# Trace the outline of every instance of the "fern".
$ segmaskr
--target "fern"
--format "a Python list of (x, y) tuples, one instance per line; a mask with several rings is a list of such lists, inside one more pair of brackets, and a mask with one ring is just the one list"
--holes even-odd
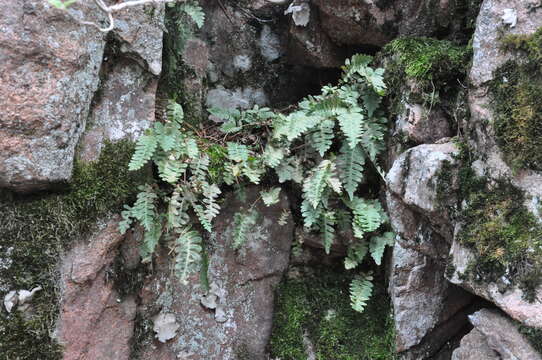
[(386, 245), (387, 246), (393, 246), (395, 234), (391, 232), (387, 232), (380, 236), (372, 236), (369, 247), (371, 255), (377, 265), (381, 265), (381, 262)]
[(304, 178), (303, 176), (303, 172), (299, 158), (295, 157), (289, 157), (291, 158), (284, 159), (280, 162), (279, 166), (276, 167), (275, 170), (279, 179), (279, 183), (283, 183), (287, 181), (293, 181), (297, 183), (302, 183)]
[(353, 148), (360, 142), (362, 134), (362, 126), (364, 117), (361, 113), (350, 111), (346, 111), (348, 112), (341, 113), (338, 117), (339, 124), (341, 129), (348, 141), (349, 147)]
[(138, 140), (136, 145), (135, 152), (129, 164), (129, 170), (138, 170), (144, 166), (147, 161), (151, 159), (157, 147), (157, 139), (152, 133), (141, 136)]
[(186, 202), (181, 193), (181, 190), (178, 186), (173, 192), (169, 200), (167, 215), (167, 224), (168, 230), (176, 229), (188, 225), (190, 219), (186, 211)]
[(183, 109), (181, 105), (172, 100), (169, 100), (166, 109), (168, 117), (168, 120), (175, 123), (180, 124), (183, 122), (184, 117), (184, 113)]
[(352, 227), (354, 231), (354, 235), (358, 238), (363, 238), (364, 234), (377, 230), (387, 219), (379, 202), (374, 200), (368, 200), (355, 197), (350, 203), (354, 216), (352, 222)]
[(251, 210), (246, 213), (236, 213), (234, 216), (233, 242), (232, 245), (233, 249), (238, 250), (247, 240), (247, 235), (252, 228), (256, 223), (258, 214), (255, 210)]
[(274, 187), (267, 191), (261, 191), (260, 194), (262, 200), (266, 206), (270, 206), (275, 204), (279, 202), (279, 195), (281, 190), (282, 189), (278, 187)]
[(155, 203), (157, 196), (150, 185), (146, 185), (139, 188), (142, 191), (137, 195), (137, 199), (130, 211), (130, 217), (137, 219), (144, 229), (150, 232), (153, 228), (154, 223), (156, 218), (155, 207)]
[(209, 157), (204, 154), (200, 156), (200, 157), (195, 159), (190, 162), (190, 168), (192, 172), (192, 176), (197, 180), (201, 182), (205, 182), (206, 180), (209, 169), (209, 165), (210, 161)]
[(324, 155), (330, 148), (333, 142), (334, 135), (333, 130), (335, 123), (331, 120), (323, 120), (316, 126), (316, 130), (311, 136), (311, 145), (319, 152), (320, 156), (324, 156)]
[(175, 268), (176, 274), (183, 284), (187, 285), (190, 274), (198, 271), (201, 265), (202, 255), (202, 239), (198, 232), (193, 230), (189, 230), (179, 236), (176, 241), (175, 246), (176, 257), (175, 262)]
[(221, 192), (220, 188), (215, 184), (210, 185), (206, 184), (204, 187), (203, 194), (204, 197), (203, 202), (205, 204), (204, 215), (209, 224), (218, 215), (220, 211), (220, 207), (216, 201)]
[(337, 160), (339, 171), (339, 176), (349, 197), (351, 201), (354, 197), (354, 193), (363, 179), (363, 173), (365, 161), (365, 156), (359, 145), (352, 148), (347, 144), (343, 144), (340, 155)]
[(320, 232), (322, 233), (322, 237), (325, 253), (329, 255), (335, 236), (335, 231), (334, 227), (336, 219), (335, 215), (332, 211), (328, 211), (320, 216), (319, 223)]
[(186, 171), (187, 165), (186, 163), (179, 160), (171, 159), (167, 159), (158, 163), (159, 177), (164, 181), (170, 184), (176, 184), (178, 180), (184, 173)]
[(228, 142), (227, 145), (228, 157), (231, 161), (238, 162), (243, 162), (247, 161), (249, 156), (249, 152), (247, 146), (245, 145), (240, 144), (231, 142)]
[(264, 152), (262, 156), (265, 166), (266, 165), (271, 168), (276, 168), (281, 162), (281, 161), (284, 157), (284, 151), (280, 148), (276, 148), (269, 144), (266, 147)]
[(146, 231), (143, 238), (143, 242), (140, 248), (140, 254), (142, 258), (142, 262), (146, 263), (150, 261), (152, 255), (155, 251), (155, 249), (159, 242), (162, 232), (162, 228), (161, 223), (157, 222), (152, 222), (151, 229)]
[(315, 209), (321, 201), (323, 192), (327, 185), (327, 181), (331, 175), (331, 167), (332, 163), (328, 160), (323, 160), (317, 168), (313, 172), (305, 181), (303, 185), (304, 196), (312, 206)]
[(199, 28), (201, 28), (204, 24), (205, 18), (205, 14), (201, 6), (196, 2), (191, 1), (193, 2), (188, 2), (184, 3), (181, 5), (181, 9), (188, 15), (197, 26)]
[(321, 218), (323, 209), (322, 209), (321, 205), (315, 208), (311, 205), (307, 199), (302, 200), (301, 209), (302, 216), (304, 220), (304, 225), (306, 228), (310, 228)]
[(347, 252), (347, 256), (344, 261), (345, 269), (349, 270), (353, 269), (362, 263), (369, 249), (365, 240), (360, 242), (355, 244), (349, 247)]
[(373, 278), (371, 274), (361, 274), (357, 276), (352, 281), (350, 285), (350, 295), (351, 305), (354, 310), (359, 312), (363, 312), (367, 304), (368, 299), (372, 296), (373, 286), (372, 282)]
[(319, 121), (320, 117), (316, 116), (312, 116), (304, 111), (297, 111), (290, 114), (286, 117), (280, 117), (275, 124), (275, 130), (274, 137), (277, 138), (284, 136), (289, 140), (287, 141), (292, 141), (303, 134), (316, 125)]

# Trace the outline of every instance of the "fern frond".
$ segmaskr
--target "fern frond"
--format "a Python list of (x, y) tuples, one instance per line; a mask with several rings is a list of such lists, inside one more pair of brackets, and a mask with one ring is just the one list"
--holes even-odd
[(274, 129), (274, 137), (277, 138), (284, 136), (290, 141), (292, 141), (305, 133), (321, 121), (321, 116), (311, 116), (305, 111), (300, 110), (291, 113), (287, 116), (281, 116), (273, 123)]
[(320, 232), (321, 232), (325, 253), (329, 255), (335, 236), (335, 231), (334, 227), (336, 220), (334, 212), (329, 211), (321, 215), (318, 223)]
[(243, 162), (247, 161), (249, 156), (249, 152), (247, 146), (238, 143), (228, 142), (227, 145), (228, 159), (235, 162)]
[(314, 169), (312, 173), (304, 182), (303, 187), (304, 196), (315, 209), (322, 200), (322, 195), (327, 184), (327, 181), (331, 174), (331, 169), (332, 163), (328, 160), (323, 160), (318, 167)]
[(392, 232), (387, 232), (380, 236), (372, 236), (369, 247), (371, 255), (377, 265), (381, 265), (382, 257), (386, 246), (392, 246), (394, 242), (395, 234)]
[(276, 168), (284, 157), (284, 150), (280, 148), (277, 148), (269, 144), (267, 144), (263, 154), (262, 157), (264, 164), (272, 168)]
[(199, 204), (193, 203), (193, 208), (200, 223), (203, 228), (210, 233), (212, 232), (212, 226), (211, 221), (208, 220), (205, 214), (205, 210), (203, 206)]
[(377, 230), (381, 225), (387, 221), (387, 218), (380, 203), (376, 200), (370, 200), (354, 197), (352, 201), (349, 203), (354, 215), (352, 222), (352, 227), (354, 232), (354, 236), (358, 238), (363, 238), (364, 234)]
[(199, 153), (199, 149), (196, 140), (192, 138), (186, 138), (184, 142), (184, 153), (191, 159), (195, 159), (198, 157)]
[(344, 261), (345, 269), (350, 270), (358, 266), (362, 262), (366, 255), (369, 249), (365, 240), (355, 244), (349, 247), (347, 252), (347, 256)]
[(133, 222), (132, 212), (132, 208), (128, 205), (124, 205), (124, 209), (121, 213), (122, 220), (119, 223), (119, 230), (121, 234), (125, 234), (126, 232), (130, 227)]
[(350, 295), (351, 305), (354, 310), (362, 313), (366, 306), (368, 301), (372, 295), (373, 287), (373, 282), (372, 284), (373, 276), (369, 273), (367, 274), (361, 274), (357, 276), (352, 281), (350, 285)]
[(153, 225), (155, 222), (156, 217), (155, 210), (155, 203), (157, 196), (150, 185), (146, 185), (139, 188), (141, 191), (137, 196), (136, 202), (131, 209), (131, 216), (139, 221), (148, 233), (153, 229)]
[(205, 14), (202, 7), (196, 2), (192, 1), (191, 2), (187, 2), (183, 3), (181, 8), (192, 20), (197, 26), (199, 28), (201, 28), (204, 24), (205, 18)]
[(352, 200), (355, 192), (358, 186), (363, 180), (363, 173), (365, 161), (365, 155), (359, 145), (352, 148), (347, 144), (343, 144), (341, 148), (339, 157), (337, 159), (339, 171), (339, 176), (350, 199)]
[(184, 116), (184, 112), (182, 106), (173, 100), (169, 100), (166, 109), (169, 122), (170, 121), (174, 123), (180, 124), (183, 122)]
[(158, 165), (159, 173), (159, 177), (164, 181), (170, 184), (176, 184), (179, 178), (183, 175), (187, 168), (187, 164), (178, 160), (173, 159), (175, 158), (171, 158), (159, 162)]
[(220, 211), (220, 205), (216, 202), (218, 197), (221, 193), (220, 188), (215, 184), (208, 185), (208, 184), (204, 186), (203, 193), (204, 197), (203, 202), (205, 205), (204, 216), (210, 224), (214, 218), (218, 215)]
[(194, 178), (201, 182), (205, 182), (207, 177), (210, 161), (209, 157), (205, 154), (202, 154), (201, 156), (191, 161), (190, 165), (190, 169)]
[(363, 131), (363, 126), (362, 128), (364, 118), (363, 114), (349, 110), (349, 111), (341, 113), (338, 117), (339, 124), (342, 131), (348, 141), (349, 147), (353, 148), (360, 142)]
[(315, 131), (311, 134), (310, 138), (311, 142), (311, 146), (322, 156), (329, 150), (332, 144), (334, 136), (333, 129), (335, 125), (334, 121), (328, 119), (322, 121), (315, 127)]
[(190, 220), (189, 216), (186, 211), (186, 204), (187, 202), (181, 194), (181, 188), (177, 187), (173, 192), (169, 200), (168, 208), (167, 213), (167, 226), (168, 230), (172, 230), (184, 226), (188, 225)]
[(270, 206), (275, 204), (279, 202), (279, 196), (281, 189), (280, 187), (275, 187), (273, 188), (272, 188), (267, 191), (261, 191), (260, 194), (262, 200), (266, 206)]
[(248, 178), (251, 183), (255, 184), (259, 184), (260, 182), (261, 176), (265, 173), (265, 169), (261, 164), (260, 162), (252, 161), (249, 163), (245, 163), (241, 170), (242, 174)]
[(147, 161), (151, 159), (157, 147), (157, 140), (153, 133), (141, 136), (138, 140), (136, 146), (135, 151), (129, 164), (129, 170), (137, 170), (143, 167)]
[(361, 54), (357, 54), (348, 59), (347, 58), (343, 67), (344, 74), (343, 76), (347, 79), (351, 78), (355, 74), (361, 74), (368, 66), (372, 62), (372, 58), (373, 57)]
[(297, 157), (293, 156), (282, 160), (279, 165), (275, 169), (276, 174), (279, 178), (279, 183), (283, 183), (283, 182), (292, 180), (297, 183), (302, 183), (304, 178), (302, 169), (301, 162)]
[(246, 213), (236, 213), (234, 216), (234, 221), (233, 240), (232, 245), (233, 249), (237, 250), (246, 242), (247, 238), (247, 234), (251, 231), (257, 220), (258, 214), (254, 209)]
[(146, 263), (150, 261), (152, 255), (155, 251), (155, 249), (158, 243), (162, 233), (162, 224), (159, 222), (154, 222), (150, 230), (145, 231), (142, 244), (140, 244), (140, 254), (142, 258), (142, 262)]
[(304, 220), (304, 227), (310, 228), (317, 223), (318, 219), (320, 219), (322, 215), (323, 210), (321, 205), (315, 208), (313, 207), (307, 199), (303, 199), (301, 206), (301, 210), (302, 216)]
[(199, 271), (201, 265), (202, 255), (202, 239), (200, 235), (197, 231), (191, 230), (185, 232), (179, 236), (176, 242), (175, 252), (176, 252), (175, 268), (176, 274), (183, 284), (187, 284), (188, 277), (193, 273)]

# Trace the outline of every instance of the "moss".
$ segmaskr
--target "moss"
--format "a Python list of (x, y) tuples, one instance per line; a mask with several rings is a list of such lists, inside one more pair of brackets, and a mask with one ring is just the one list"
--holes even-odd
[(518, 51), (522, 54), (518, 63), (510, 60), (495, 72), (495, 76), (489, 87), (495, 114), (494, 128), (498, 144), (501, 148), (508, 163), (514, 170), (529, 168), (538, 171), (542, 170), (542, 102), (540, 102), (540, 94), (542, 94), (542, 29), (539, 29), (536, 33), (530, 36), (515, 35), (506, 37), (502, 40), (504, 49)]
[(307, 359), (303, 343), (304, 332), (313, 342), (317, 359), (352, 360), (362, 360), (395, 359), (393, 321), (390, 315), (390, 305), (382, 282), (375, 281), (375, 292), (364, 313), (358, 313), (351, 309), (348, 293), (348, 288), (351, 277), (343, 272), (327, 268), (317, 269), (316, 275), (302, 279), (293, 279), (284, 281), (278, 291), (273, 331), (270, 344), (272, 356), (287, 360)]
[(131, 200), (138, 183), (143, 179), (143, 173), (128, 173), (127, 167), (134, 145), (126, 141), (114, 144), (106, 144), (98, 161), (94, 163), (84, 164), (77, 161), (74, 167), (73, 179), (65, 193), (45, 193), (29, 196), (23, 196), (4, 192), (0, 193), (0, 254), (0, 259), (9, 259), (10, 266), (0, 266), (0, 289), (6, 290), (17, 289), (29, 289), (41, 284), (43, 290), (37, 294), (32, 303), (32, 314), (25, 318), (18, 311), (8, 315), (5, 311), (0, 312), (0, 359), (57, 359), (61, 357), (61, 348), (50, 337), (58, 311), (57, 266), (59, 255), (73, 241), (80, 238), (93, 227), (97, 220), (110, 212), (120, 210), (122, 204)]
[(536, 351), (540, 354), (542, 354), (542, 329), (539, 329), (528, 327), (518, 322), (516, 322), (519, 332), (525, 336)]
[(466, 47), (456, 45), (450, 41), (425, 38), (404, 37), (395, 40), (385, 46), (384, 51), (396, 56), (398, 65), (408, 78), (415, 79), (426, 84), (432, 82), (438, 87), (435, 83), (445, 82), (457, 78), (458, 74), (464, 74), (467, 65), (469, 61), (470, 53)]

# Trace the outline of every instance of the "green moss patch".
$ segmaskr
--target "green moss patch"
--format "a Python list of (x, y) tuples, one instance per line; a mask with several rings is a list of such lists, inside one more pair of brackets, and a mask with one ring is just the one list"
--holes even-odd
[(44, 288), (32, 301), (32, 313), (27, 316), (15, 310), (12, 314), (8, 314), (3, 308), (0, 312), (0, 359), (38, 359), (42, 360), (57, 359), (61, 358), (61, 347), (50, 338), (58, 311), (57, 267), (60, 253), (74, 240), (81, 239), (95, 224), (98, 219), (121, 209), (123, 204), (132, 200), (135, 194), (137, 185), (143, 181), (144, 174), (128, 172), (127, 165), (133, 151), (133, 144), (129, 142), (120, 142), (115, 144), (106, 144), (98, 161), (87, 164), (76, 162), (72, 181), (67, 192), (61, 193), (51, 193), (28, 196), (22, 196), (5, 192), (0, 193), (0, 261), (6, 265), (0, 267), (0, 289), (5, 290), (30, 289), (39, 285)]
[(384, 52), (395, 56), (399, 67), (406, 77), (420, 81), (427, 85), (432, 82), (436, 87), (438, 83), (444, 83), (464, 76), (470, 57), (470, 52), (468, 48), (463, 46), (459, 46), (449, 41), (422, 37), (418, 38), (410, 37), (404, 37), (395, 40), (390, 43), (384, 48)]
[(285, 360), (298, 360), (307, 359), (303, 339), (304, 333), (312, 340), (317, 360), (389, 360), (394, 359), (394, 333), (389, 300), (381, 281), (375, 281), (375, 291), (364, 313), (355, 312), (350, 305), (348, 285), (351, 279), (349, 275), (341, 271), (337, 272), (328, 268), (317, 269), (316, 275), (300, 279), (285, 280), (278, 290), (273, 332), (270, 345), (272, 356)]
[(503, 39), (503, 47), (509, 50), (517, 51), (521, 54), (517, 62), (509, 61), (496, 71), (494, 79), (489, 86), (492, 97), (495, 114), (495, 121), (494, 125), (497, 141), (503, 152), (505, 159), (514, 170), (525, 168), (542, 171), (542, 104), (540, 100), (542, 92), (542, 28), (534, 34), (530, 36), (509, 36)]

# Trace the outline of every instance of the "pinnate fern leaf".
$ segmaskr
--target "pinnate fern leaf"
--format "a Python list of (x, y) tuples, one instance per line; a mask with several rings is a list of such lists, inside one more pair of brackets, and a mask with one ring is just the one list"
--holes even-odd
[(362, 262), (366, 255), (369, 249), (365, 240), (360, 242), (353, 245), (348, 248), (347, 256), (344, 261), (345, 269), (350, 270), (358, 266)]
[(323, 160), (320, 164), (305, 181), (303, 185), (303, 190), (305, 199), (311, 204), (313, 208), (316, 208), (321, 201), (323, 193), (327, 185), (327, 181), (331, 175), (332, 162), (328, 160)]
[(239, 162), (243, 162), (247, 161), (249, 156), (249, 152), (247, 146), (242, 144), (230, 142), (228, 142), (227, 145), (228, 158), (232, 161)]
[(354, 310), (359, 312), (363, 312), (372, 294), (373, 288), (373, 282), (372, 284), (373, 276), (369, 273), (367, 274), (361, 274), (355, 277), (352, 281), (350, 285), (350, 295), (351, 305)]
[(324, 155), (330, 148), (333, 142), (334, 135), (333, 130), (335, 124), (334, 121), (328, 119), (322, 121), (315, 127), (315, 131), (311, 135), (310, 139), (311, 143), (315, 150), (319, 152), (320, 156), (324, 156)]
[(353, 149), (347, 144), (343, 144), (340, 155), (337, 160), (339, 171), (339, 176), (350, 199), (352, 200), (354, 196), (354, 193), (363, 179), (363, 173), (365, 161), (365, 156), (363, 151), (358, 144)]
[(136, 202), (131, 209), (131, 216), (139, 221), (140, 224), (144, 227), (146, 231), (151, 231), (156, 220), (155, 203), (157, 196), (150, 185), (146, 185), (139, 188), (141, 191), (137, 196)]
[(363, 131), (363, 123), (364, 117), (362, 113), (349, 110), (340, 114), (337, 118), (338, 118), (339, 124), (343, 133), (347, 139), (349, 145), (352, 149), (360, 142)]
[(281, 189), (280, 187), (275, 187), (265, 191), (261, 191), (260, 194), (262, 200), (266, 206), (270, 206), (275, 204), (279, 202), (279, 196)]
[(352, 208), (354, 216), (352, 222), (352, 227), (354, 231), (354, 236), (358, 238), (363, 238), (364, 234), (377, 230), (381, 225), (387, 221), (387, 218), (380, 203), (376, 200), (368, 200), (355, 197), (350, 204)]
[(335, 236), (335, 231), (334, 226), (336, 221), (335, 214), (331, 211), (323, 213), (319, 220), (319, 227), (322, 237), (325, 253), (329, 255)]
[(142, 136), (138, 139), (135, 150), (135, 152), (129, 164), (129, 170), (137, 170), (143, 167), (147, 161), (151, 159), (157, 147), (158, 142), (154, 134), (150, 133)]
[(192, 19), (199, 29), (200, 28), (204, 25), (205, 18), (205, 14), (202, 8), (197, 2), (191, 1), (192, 2), (187, 2), (183, 4), (182, 5), (182, 10)]
[(258, 213), (254, 210), (249, 210), (251, 211), (239, 213), (239, 212), (234, 215), (234, 219), (233, 240), (232, 245), (233, 249), (237, 250), (247, 242), (248, 234), (257, 221)]
[(392, 232), (387, 232), (380, 236), (372, 236), (369, 247), (371, 255), (377, 265), (381, 265), (381, 262), (386, 245), (387, 246), (393, 246), (395, 234)]
[(184, 285), (188, 284), (188, 277), (193, 273), (199, 271), (201, 266), (202, 254), (202, 239), (199, 233), (193, 230), (186, 231), (177, 238), (175, 245), (176, 258), (175, 261), (175, 271), (177, 276)]

